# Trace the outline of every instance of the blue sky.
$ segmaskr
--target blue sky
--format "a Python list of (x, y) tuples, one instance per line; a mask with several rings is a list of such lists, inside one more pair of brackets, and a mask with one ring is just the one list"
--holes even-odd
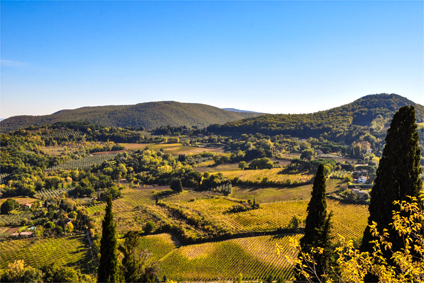
[(169, 100), (207, 104), (219, 107), (229, 107), (271, 113), (306, 113), (333, 108), (372, 93), (396, 93), (424, 105), (424, 88), (423, 1), (415, 1), (168, 1), (153, 2), (141, 1), (71, 1), (29, 2), (1, 1), (1, 118), (17, 115), (45, 115), (64, 109), (71, 109), (86, 106), (134, 104), (144, 102)]

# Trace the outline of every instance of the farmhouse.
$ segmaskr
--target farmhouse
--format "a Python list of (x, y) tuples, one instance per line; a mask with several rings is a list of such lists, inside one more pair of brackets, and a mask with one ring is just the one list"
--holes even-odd
[(19, 233), (14, 233), (10, 236), (15, 237), (33, 237), (34, 233), (32, 232), (21, 232)]

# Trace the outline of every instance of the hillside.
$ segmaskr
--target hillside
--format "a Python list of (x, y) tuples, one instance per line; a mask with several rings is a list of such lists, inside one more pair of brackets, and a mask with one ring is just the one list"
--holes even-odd
[(378, 94), (374, 95), (367, 95), (351, 103), (338, 107), (324, 111), (308, 114), (268, 114), (257, 117), (228, 122), (223, 125), (211, 125), (208, 130), (215, 133), (260, 133), (272, 135), (279, 134), (286, 134), (303, 138), (314, 137), (323, 137), (332, 140), (350, 142), (362, 135), (371, 134), (377, 136), (384, 135), (386, 127), (390, 122), (391, 116), (401, 107), (407, 105), (411, 105), (415, 106), (416, 112), (417, 123), (424, 123), (424, 107), (396, 94)]
[(0, 127), (2, 131), (9, 131), (31, 126), (39, 126), (61, 122), (77, 121), (88, 122), (98, 125), (121, 127), (131, 126), (132, 127), (143, 127), (147, 129), (151, 129), (166, 125), (175, 126), (192, 126), (205, 127), (211, 124), (220, 124), (245, 118), (257, 116), (259, 114), (244, 112), (233, 112), (202, 104), (186, 103), (182, 103), (171, 101), (165, 101), (163, 102), (156, 102), (142, 103), (134, 105), (110, 106), (86, 107), (70, 110), (62, 110), (50, 115), (38, 116), (17, 116), (6, 119), (0, 122)]

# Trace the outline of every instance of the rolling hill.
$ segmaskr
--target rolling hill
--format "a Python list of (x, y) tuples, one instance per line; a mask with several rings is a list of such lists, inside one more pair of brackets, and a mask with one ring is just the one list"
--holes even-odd
[(147, 130), (167, 125), (174, 126), (192, 126), (205, 127), (211, 124), (222, 124), (231, 121), (257, 116), (260, 114), (245, 112), (234, 112), (228, 111), (204, 104), (182, 103), (171, 101), (165, 101), (163, 102), (156, 102), (142, 103), (134, 105), (110, 106), (86, 107), (70, 110), (62, 110), (50, 115), (38, 116), (17, 116), (11, 117), (0, 122), (0, 127), (2, 131), (9, 131), (32, 126), (41, 126), (58, 122), (81, 121), (99, 125), (121, 127), (131, 126), (132, 127), (145, 127)]
[(285, 134), (302, 138), (315, 137), (322, 137), (336, 141), (341, 141), (349, 143), (363, 135), (372, 134), (376, 136), (380, 136), (384, 135), (387, 128), (394, 113), (401, 107), (407, 105), (413, 105), (416, 110), (417, 123), (424, 123), (424, 107), (396, 94), (376, 94), (365, 96), (351, 103), (324, 111), (307, 114), (268, 114), (236, 121), (232, 121), (228, 122), (223, 125), (212, 125), (207, 128), (210, 132), (223, 134), (224, 133), (259, 133), (271, 135), (280, 134)]

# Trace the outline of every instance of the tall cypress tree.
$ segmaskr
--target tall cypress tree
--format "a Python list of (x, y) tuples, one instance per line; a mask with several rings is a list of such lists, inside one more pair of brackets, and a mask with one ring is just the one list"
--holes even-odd
[[(418, 144), (419, 136), (416, 130), (416, 126), (415, 110), (413, 106), (406, 106), (399, 109), (399, 111), (394, 115), (385, 140), (386, 144), (383, 150), (382, 158), (380, 160), (375, 183), (372, 189), (369, 209), (370, 215), (368, 219), (368, 224), (372, 224), (373, 221), (377, 223), (377, 228), (381, 234), (384, 228), (388, 230), (393, 244), (392, 251), (399, 251), (403, 246), (403, 240), (397, 236), (389, 224), (392, 223), (392, 212), (395, 208), (393, 204), (394, 200), (407, 200), (407, 196), (417, 197), (422, 186), (422, 182), (419, 177), (422, 171), (420, 164), (420, 156), (421, 152)], [(373, 246), (369, 241), (376, 240), (372, 235), (368, 226), (364, 232), (361, 248), (361, 251), (373, 252)], [(387, 250), (385, 257), (390, 261), (390, 254)]]
[(331, 238), (330, 237), (331, 221), (332, 213), (327, 214), (326, 191), (326, 178), (324, 172), (324, 165), (320, 164), (314, 181), (312, 192), (312, 196), (307, 209), (308, 214), (305, 223), (305, 233), (300, 242), (302, 252), (306, 253), (310, 253), (311, 249), (319, 247), (324, 249), (324, 253), (320, 254), (315, 254), (314, 256), (316, 263), (316, 267), (317, 275), (320, 276), (329, 271), (328, 270), (331, 252), (330, 252), (329, 247)]
[(117, 252), (116, 225), (113, 220), (112, 205), (112, 196), (109, 194), (107, 198), (106, 214), (102, 223), (102, 234), (100, 250), (100, 264), (98, 270), (98, 282), (120, 282), (118, 261)]

